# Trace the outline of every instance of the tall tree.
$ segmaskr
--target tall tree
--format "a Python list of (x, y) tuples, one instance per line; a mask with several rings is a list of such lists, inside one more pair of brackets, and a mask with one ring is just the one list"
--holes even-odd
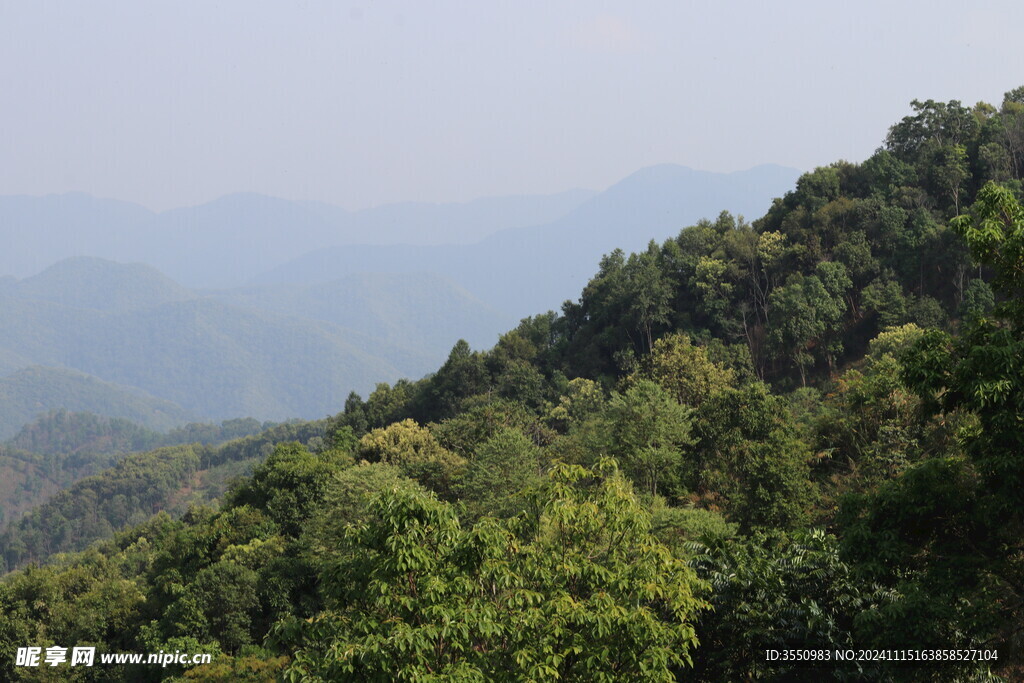
[(652, 495), (677, 485), (683, 458), (682, 449), (690, 443), (691, 409), (678, 404), (665, 389), (651, 381), (639, 379), (623, 394), (613, 396), (608, 407), (612, 425), (612, 444), (625, 470), (637, 484)]
[(653, 381), (669, 392), (676, 401), (682, 405), (694, 407), (698, 406), (708, 397), (734, 383), (735, 373), (710, 360), (704, 348), (692, 344), (689, 337), (682, 333), (674, 333), (663, 337), (655, 343), (651, 354), (645, 358), (640, 367), (629, 379), (633, 380), (641, 378)]
[(612, 681), (630, 679), (673, 682), (675, 670), (689, 664), (696, 639), (692, 620), (704, 604), (694, 595), (701, 585), (692, 571), (651, 535), (649, 517), (607, 461), (594, 470), (565, 466), (556, 468), (529, 515), (511, 524), (486, 518), (471, 528), (463, 528), (452, 507), (416, 492), (396, 491), (380, 494), (371, 506), (373, 522), (354, 529), (341, 541), (352, 548), (350, 561), (322, 577), (330, 609), (310, 620), (294, 620), (277, 627), (273, 640), (281, 647), (296, 649), (286, 680), (567, 680)]
[(786, 285), (774, 291), (770, 300), (775, 321), (769, 337), (777, 353), (790, 358), (799, 369), (802, 384), (806, 387), (807, 371), (813, 363), (815, 351), (825, 357), (831, 369), (834, 365), (835, 358), (842, 349), (839, 340), (839, 327), (846, 309), (845, 295), (851, 283), (842, 264), (831, 262), (824, 262), (819, 264), (815, 275), (805, 277), (798, 274), (790, 278)]

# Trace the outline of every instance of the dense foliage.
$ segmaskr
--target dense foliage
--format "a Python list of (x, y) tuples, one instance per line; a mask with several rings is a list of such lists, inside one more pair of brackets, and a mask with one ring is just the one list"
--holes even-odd
[[(22, 427), (17, 434), (0, 447), (0, 532), (11, 522), (18, 521), (25, 512), (43, 503), (63, 489), (86, 477), (100, 474), (122, 456), (130, 453), (167, 446), (197, 443), (210, 446), (256, 433), (271, 426), (252, 419), (227, 420), (218, 425), (191, 423), (162, 434), (125, 419), (58, 410), (42, 416)], [(82, 547), (99, 536), (86, 536), (77, 547)], [(111, 533), (109, 528), (100, 535)]]
[[(160, 435), (142, 433), (144, 438), (159, 443), (183, 444), (124, 456), (109, 468), (91, 476), (80, 476), (96, 464), (110, 461), (114, 453), (104, 452), (90, 458), (60, 453), (41, 455), (11, 451), (7, 457), (17, 463), (42, 463), (51, 474), (49, 478), (37, 470), (22, 478), (23, 487), (32, 487), (35, 501), (48, 491), (48, 482), (64, 480), (66, 487), (20, 517), (12, 516), (9, 527), (0, 534), (0, 567), (14, 569), (30, 561), (39, 561), (54, 553), (79, 550), (98, 539), (109, 537), (116, 530), (145, 520), (160, 510), (180, 515), (192, 504), (214, 502), (225, 492), (233, 479), (251, 472), (252, 466), (268, 456), (276, 443), (292, 440), (316, 443), (322, 442), (323, 422), (297, 422), (269, 427), (257, 434), (214, 446), (226, 436), (251, 431), (260, 424), (254, 420), (228, 420), (219, 426), (194, 424)], [(76, 425), (97, 426), (93, 416), (70, 417), (57, 413), (49, 419), (30, 425), (22, 435), (32, 434), (44, 441), (40, 429), (69, 420)], [(137, 435), (136, 428), (116, 422), (97, 421), (99, 425)], [(69, 438), (63, 445), (71, 445), (75, 439)], [(86, 439), (87, 444), (97, 445), (95, 440)]]
[[(11, 573), (0, 585), (0, 664), (4, 677), (47, 681), (45, 670), (14, 669), (11, 653), (18, 644), (93, 643), (103, 650), (217, 652), (215, 663), (190, 669), (127, 667), (102, 672), (121, 680), (515, 680), (983, 680), (992, 675), (1018, 680), (1022, 670), (1024, 431), (1024, 208), (1024, 88), (1008, 93), (1000, 108), (925, 101), (891, 129), (884, 148), (860, 165), (842, 162), (810, 172), (753, 225), (723, 213), (639, 254), (609, 253), (577, 302), (524, 321), (486, 352), (458, 343), (435, 374), (348, 397), (343, 411), (321, 423), (283, 426), (217, 447), (185, 446), (132, 455), (25, 516), (2, 540), (11, 565), (71, 547), (62, 538), (104, 539), (82, 552)], [(998, 659), (907, 665), (884, 660), (798, 666), (764, 657), (766, 649), (973, 648), (998, 651)], [(236, 463), (255, 464), (251, 477), (236, 480), (216, 507), (193, 505), (183, 513), (182, 482)], [(65, 680), (89, 680), (90, 671), (65, 669)]]

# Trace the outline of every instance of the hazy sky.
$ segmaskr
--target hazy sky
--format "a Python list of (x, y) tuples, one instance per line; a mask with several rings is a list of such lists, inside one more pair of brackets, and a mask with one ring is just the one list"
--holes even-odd
[(1024, 83), (1024, 4), (1018, 0), (991, 2), (684, 2), (523, 1), (497, 2), (198, 1), (146, 2), (0, 0), (0, 194), (40, 194), (78, 190), (163, 208), (203, 202), (234, 191), (255, 191), (293, 199), (318, 199), (356, 208), (397, 200), (460, 201), (488, 195), (554, 192), (574, 187), (603, 188), (642, 166), (669, 161), (711, 171), (731, 171), (769, 162), (806, 169), (842, 158), (859, 161), (870, 155), (913, 98), (1000, 102), (1004, 92)]

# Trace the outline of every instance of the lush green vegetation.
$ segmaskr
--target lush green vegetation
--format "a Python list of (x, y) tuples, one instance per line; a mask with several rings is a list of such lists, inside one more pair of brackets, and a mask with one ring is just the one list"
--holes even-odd
[(57, 410), (42, 416), (24, 426), (6, 443), (13, 448), (39, 453), (87, 458), (105, 455), (118, 455), (165, 446), (194, 443), (211, 445), (251, 435), (273, 426), (250, 418), (225, 420), (219, 424), (207, 423), (192, 423), (160, 433), (122, 418), (105, 417), (85, 412), (72, 412)]
[[(1000, 108), (925, 101), (890, 131), (885, 147), (862, 164), (841, 163), (806, 174), (764, 217), (749, 225), (724, 214), (637, 254), (610, 253), (577, 302), (524, 321), (486, 352), (459, 342), (437, 372), (422, 380), (382, 384), (365, 399), (352, 394), (341, 412), (321, 423), (281, 427), (217, 447), (181, 446), (128, 457), (103, 475), (83, 481), (11, 529), (3, 546), (15, 563), (117, 531), (80, 553), (51, 556), (47, 564), (12, 572), (0, 585), (0, 661), (6, 677), (45, 680), (45, 671), (11, 668), (17, 644), (91, 643), (108, 650), (217, 652), (214, 664), (189, 670), (122, 669), (102, 674), (140, 682), (174, 675), (179, 680), (740, 680), (838, 677), (853, 680), (1017, 680), (1022, 667), (1024, 416), (1024, 88), (1009, 93)], [(765, 660), (769, 648), (975, 648), (998, 651), (998, 660), (909, 665), (883, 661), (821, 664), (816, 669)], [(182, 514), (181, 481), (243, 461), (256, 464), (250, 477), (234, 482), (216, 507), (193, 505)]]
[[(164, 446), (121, 458), (111, 467), (91, 476), (83, 476), (98, 463), (112, 462), (114, 453), (105, 452), (96, 457), (81, 458), (60, 453), (41, 455), (12, 450), (8, 457), (39, 464), (36, 470), (21, 478), (20, 490), (14, 490), (9, 500), (10, 525), (0, 536), (0, 565), (11, 569), (32, 561), (39, 562), (54, 553), (79, 550), (98, 539), (109, 537), (114, 531), (145, 520), (160, 510), (180, 517), (191, 505), (216, 502), (234, 479), (250, 473), (254, 465), (268, 456), (276, 443), (295, 440), (315, 444), (322, 442), (323, 422), (296, 422), (267, 427), (258, 433), (219, 445), (227, 436), (255, 431), (261, 426), (254, 420), (229, 420), (219, 426), (195, 424), (161, 435), (151, 434), (144, 436), (151, 446)], [(18, 517), (23, 505), (15, 504), (20, 495), (42, 503)], [(93, 423), (95, 416), (77, 416), (71, 419), (79, 425)], [(106, 424), (125, 429), (124, 423), (110, 421)], [(57, 413), (51, 419), (59, 424), (63, 414)], [(25, 431), (37, 433), (32, 424)], [(54, 483), (68, 486), (61, 491)]]
[[(61, 410), (41, 416), (23, 427), (16, 435), (0, 447), (0, 530), (22, 518), (23, 513), (43, 503), (63, 489), (86, 477), (100, 474), (124, 454), (167, 446), (193, 444), (212, 446), (258, 432), (271, 426), (252, 419), (227, 420), (219, 425), (192, 423), (161, 434), (124, 419), (103, 417), (89, 413), (71, 413)], [(95, 537), (91, 536), (82, 540), (80, 548)], [(37, 552), (31, 557), (43, 557)]]

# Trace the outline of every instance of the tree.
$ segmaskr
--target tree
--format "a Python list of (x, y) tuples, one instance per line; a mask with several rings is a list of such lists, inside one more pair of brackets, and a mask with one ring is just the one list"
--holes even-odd
[(653, 348), (654, 327), (668, 323), (672, 291), (664, 277), (657, 261), (658, 253), (656, 244), (652, 241), (646, 253), (631, 255), (624, 268), (624, 274), (628, 281), (628, 312), (633, 325), (641, 334), (645, 342), (645, 350), (649, 352)]
[(632, 383), (641, 378), (653, 381), (670, 393), (680, 405), (696, 407), (709, 396), (734, 383), (735, 373), (711, 361), (703, 348), (693, 345), (686, 334), (676, 333), (661, 338), (654, 345), (651, 354), (644, 359), (640, 369), (629, 378)]
[[(837, 245), (833, 251), (836, 261), (843, 264), (857, 290), (861, 288), (878, 273), (880, 265), (877, 259), (873, 256), (870, 242), (863, 231), (855, 231), (850, 233)], [(856, 307), (851, 300), (851, 306), (856, 314)]]
[(953, 203), (954, 215), (960, 214), (960, 197), (964, 188), (964, 184), (970, 177), (970, 172), (968, 168), (968, 160), (966, 148), (962, 145), (955, 145), (938, 149), (931, 165), (933, 183), (943, 192), (948, 194)]
[(452, 496), (454, 481), (459, 475), (465, 464), (464, 459), (442, 447), (428, 429), (422, 427), (410, 418), (381, 429), (373, 429), (359, 441), (358, 455), (369, 462), (379, 462), (397, 466), (405, 475), (417, 480), (429, 488), (444, 496)]
[(726, 279), (727, 265), (723, 260), (707, 257), (701, 257), (697, 263), (693, 284), (696, 291), (699, 295), (699, 302), (704, 312), (715, 325), (721, 327), (732, 299), (734, 285)]
[(269, 457), (255, 469), (252, 480), (232, 494), (230, 504), (236, 506), (248, 505), (263, 510), (287, 533), (293, 536), (298, 535), (304, 522), (322, 499), (332, 473), (351, 462), (346, 456), (321, 457), (313, 454), (300, 444), (292, 442), (279, 445)]
[(982, 170), (982, 180), (991, 180), (997, 182), (1003, 182), (1010, 178), (1012, 171), (1012, 160), (1005, 146), (997, 142), (990, 142), (980, 146), (978, 153), (978, 160)]
[(751, 274), (755, 281), (756, 301), (758, 308), (762, 310), (765, 323), (768, 323), (767, 312), (767, 297), (770, 292), (777, 284), (773, 275), (779, 262), (782, 258), (786, 248), (784, 235), (777, 231), (759, 233), (757, 248), (757, 267), (751, 267)]
[(430, 432), (444, 448), (467, 461), (471, 459), (481, 445), (503, 429), (507, 428), (519, 431), (530, 438), (535, 445), (541, 446), (546, 444), (552, 436), (536, 414), (520, 403), (501, 398), (489, 398), (481, 396), (469, 402), (459, 414), (441, 422), (430, 425)]
[(857, 619), (885, 598), (883, 594), (859, 581), (850, 567), (840, 559), (837, 539), (818, 529), (791, 533), (759, 533), (749, 538), (715, 546), (692, 544), (697, 551), (690, 564), (712, 585), (711, 610), (702, 614), (697, 629), (703, 643), (696, 656), (696, 678), (702, 681), (828, 678), (843, 671), (852, 677), (862, 672), (862, 664), (808, 663), (798, 667), (791, 661), (768, 662), (764, 655), (766, 649), (848, 648), (862, 646), (856, 626)]
[(540, 408), (545, 402), (545, 378), (537, 368), (529, 362), (524, 360), (514, 360), (509, 362), (495, 378), (495, 383), (498, 395), (503, 398), (518, 402), (532, 409)]
[(497, 433), (481, 445), (467, 465), (465, 475), (460, 485), (461, 496), (477, 516), (486, 515), (506, 517), (514, 515), (522, 509), (523, 501), (516, 498), (514, 494), (538, 482), (540, 475), (540, 450), (521, 431), (502, 427)]
[(862, 299), (864, 308), (867, 313), (877, 315), (879, 326), (884, 328), (904, 324), (908, 316), (907, 305), (907, 299), (900, 284), (896, 280), (880, 278), (872, 282), (862, 290)]
[(842, 349), (838, 327), (846, 310), (845, 294), (852, 284), (841, 263), (825, 262), (818, 265), (816, 276), (793, 275), (786, 285), (774, 291), (769, 299), (774, 321), (769, 338), (779, 355), (788, 356), (799, 369), (802, 385), (806, 386), (807, 371), (815, 361), (811, 350), (817, 350), (825, 356), (830, 368), (834, 367), (835, 359)]
[(924, 157), (924, 151), (938, 147), (963, 145), (972, 140), (977, 133), (979, 125), (969, 108), (963, 106), (959, 101), (953, 100), (947, 103), (937, 102), (930, 99), (924, 102), (913, 100), (910, 105), (916, 113), (912, 116), (904, 117), (901, 122), (892, 127), (886, 140), (886, 147), (902, 159), (916, 162)]
[(692, 448), (693, 489), (704, 499), (724, 507), (729, 519), (739, 524), (744, 531), (759, 527), (794, 528), (806, 520), (807, 510), (813, 499), (809, 478), (810, 449), (801, 439), (782, 399), (773, 396), (763, 383), (756, 382), (738, 389), (727, 388), (703, 403), (694, 415), (693, 431), (696, 442)]
[[(379, 383), (370, 395), (365, 404), (366, 428), (381, 428), (406, 417), (410, 407), (415, 398), (415, 389), (407, 380), (399, 380), (393, 387), (385, 383)], [(365, 428), (359, 433), (365, 432)]]
[(995, 297), (990, 285), (981, 278), (975, 278), (970, 280), (965, 292), (959, 311), (960, 315), (970, 322), (984, 317), (995, 307)]
[(581, 378), (576, 378), (568, 382), (565, 393), (559, 398), (559, 403), (550, 412), (549, 416), (551, 420), (562, 424), (569, 429), (579, 425), (589, 418), (602, 412), (606, 404), (605, 396), (600, 386), (592, 380)]
[(285, 680), (572, 680), (609, 681), (631, 679), (673, 681), (675, 669), (688, 665), (697, 642), (691, 621), (704, 604), (694, 594), (701, 587), (693, 572), (652, 537), (648, 518), (611, 462), (592, 470), (568, 466), (555, 468), (528, 515), (512, 523), (485, 519), (468, 529), (462, 527), (452, 507), (429, 496), (399, 490), (382, 494), (372, 503), (373, 522), (356, 528), (348, 536), (351, 562), (322, 578), (330, 609), (309, 621), (295, 620), (279, 625), (271, 639), (279, 648), (296, 650)]
[(385, 491), (406, 490), (426, 491), (418, 483), (403, 475), (399, 467), (382, 463), (368, 463), (364, 462), (334, 474), (325, 494), (323, 503), (316, 511), (305, 528), (300, 542), (304, 556), (309, 557), (320, 573), (329, 572), (332, 567), (349, 560), (340, 550), (348, 527), (368, 522), (371, 518), (369, 507), (370, 500)]
[(253, 620), (259, 606), (257, 590), (258, 576), (254, 570), (232, 561), (220, 561), (201, 570), (186, 590), (188, 597), (192, 597), (203, 613), (211, 635), (215, 637), (223, 651), (236, 654), (242, 646), (251, 642), (250, 632)]
[(928, 445), (930, 430), (935, 426), (920, 419), (920, 400), (901, 383), (900, 376), (904, 366), (898, 358), (926, 332), (914, 324), (907, 324), (897, 328), (889, 328), (870, 343), (868, 354), (860, 368), (850, 368), (838, 378), (835, 387), (827, 396), (817, 426), (819, 448), (830, 455), (830, 469), (840, 469), (850, 474), (842, 484), (863, 490), (877, 486), (882, 480), (894, 478), (909, 465), (919, 460)]
[(460, 339), (453, 347), (446, 361), (433, 377), (428, 380), (427, 391), (427, 403), (419, 407), (420, 419), (425, 422), (449, 417), (457, 413), (463, 400), (469, 397), (487, 391), (489, 378), (482, 354), (472, 351), (466, 341)]
[(1024, 85), (1006, 93), (1001, 107), (1002, 141), (1010, 156), (1013, 175), (1019, 181), (1024, 175)]
[(668, 392), (650, 380), (638, 380), (623, 394), (615, 394), (609, 403), (608, 411), (612, 430), (612, 448), (621, 461), (625, 472), (645, 491), (653, 495), (659, 493), (659, 486), (672, 489), (678, 485), (683, 460), (682, 449), (690, 443), (691, 410), (677, 403)]
[(1010, 190), (989, 181), (979, 192), (971, 216), (962, 216), (953, 221), (954, 228), (964, 236), (974, 257), (980, 262), (993, 268), (995, 274), (991, 284), (1005, 297), (1006, 302), (1001, 308), (1002, 313), (1015, 327), (1024, 324), (1024, 209)]

